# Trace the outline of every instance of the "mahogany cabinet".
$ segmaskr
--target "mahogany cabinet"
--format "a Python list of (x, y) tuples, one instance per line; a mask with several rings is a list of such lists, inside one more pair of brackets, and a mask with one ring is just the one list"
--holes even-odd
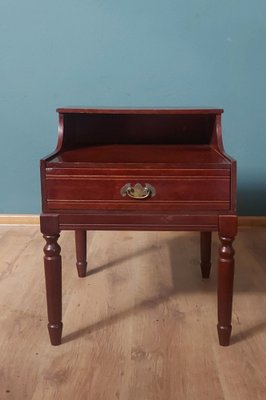
[(44, 257), (48, 313), (48, 327), (52, 345), (61, 344), (62, 325), (62, 307), (61, 264), (60, 247), (57, 242), (61, 230), (75, 230), (77, 266), (79, 277), (86, 277), (86, 230), (139, 230), (200, 231), (201, 264), (202, 278), (209, 278), (211, 263), (211, 231), (218, 231), (221, 243), (219, 251), (218, 272), (218, 336), (221, 345), (228, 345), (230, 340), (234, 267), (234, 251), (232, 245), (237, 229), (236, 202), (236, 162), (224, 152), (221, 128), (221, 109), (108, 109), (62, 108), (57, 110), (59, 114), (58, 143), (54, 152), (41, 160), (41, 177), (42, 199), (41, 230), (45, 238)]

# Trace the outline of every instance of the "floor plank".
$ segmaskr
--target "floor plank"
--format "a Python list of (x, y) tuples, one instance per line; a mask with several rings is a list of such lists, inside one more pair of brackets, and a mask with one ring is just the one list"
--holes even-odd
[(78, 279), (75, 267), (74, 236), (72, 232), (63, 232), (60, 239), (63, 258), (63, 345), (56, 347), (50, 346), (46, 326), (46, 306), (42, 256), (43, 239), (37, 226), (0, 226), (0, 399), (68, 400), (176, 400), (199, 400), (207, 398), (217, 400), (264, 400), (266, 396), (266, 227), (241, 228), (235, 244), (236, 254), (236, 267), (232, 345), (227, 348), (219, 347), (216, 331), (216, 268), (218, 241), (215, 233), (213, 243), (213, 267), (210, 280), (201, 280), (199, 261), (199, 234), (192, 232), (88, 232), (88, 255), (89, 275), (83, 279)]

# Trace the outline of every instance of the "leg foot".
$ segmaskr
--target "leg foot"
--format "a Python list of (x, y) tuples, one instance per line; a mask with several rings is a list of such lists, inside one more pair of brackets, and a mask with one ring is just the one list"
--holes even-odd
[(87, 255), (87, 232), (83, 230), (76, 230), (75, 233), (76, 250), (76, 254), (77, 260), (76, 265), (79, 277), (85, 277), (87, 272), (87, 263), (86, 259)]
[(50, 339), (52, 345), (56, 346), (61, 344), (61, 340), (62, 334), (63, 325), (62, 323), (58, 324), (52, 324), (48, 323), (48, 328)]
[(230, 342), (231, 333), (232, 327), (231, 325), (225, 326), (223, 326), (218, 323), (217, 327), (219, 342), (221, 346), (229, 346)]
[(201, 259), (201, 268), (202, 278), (207, 279), (208, 279), (210, 275), (211, 263), (211, 244), (212, 232), (201, 232), (200, 235), (200, 239)]

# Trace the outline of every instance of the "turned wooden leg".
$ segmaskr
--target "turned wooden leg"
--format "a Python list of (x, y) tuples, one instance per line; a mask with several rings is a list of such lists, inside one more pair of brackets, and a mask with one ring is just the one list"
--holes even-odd
[(232, 328), (231, 323), (232, 309), (233, 291), (234, 269), (234, 250), (232, 246), (236, 232), (236, 218), (231, 217), (227, 223), (225, 217), (223, 222), (221, 224), (221, 228), (219, 232), (219, 235), (221, 243), (219, 251), (218, 270), (218, 323), (217, 327), (220, 345), (224, 346), (228, 346), (230, 342), (231, 332)]
[(200, 239), (201, 259), (201, 268), (202, 278), (206, 278), (205, 279), (209, 278), (211, 266), (211, 246), (212, 232), (201, 232), (200, 235)]
[(87, 263), (86, 259), (87, 255), (87, 234), (86, 230), (76, 230), (75, 232), (76, 252), (76, 256), (77, 260), (76, 264), (79, 278), (80, 277), (84, 277), (86, 276), (87, 268)]
[(61, 319), (62, 321), (62, 297), (61, 258), (60, 253), (61, 249), (57, 241), (59, 237), (59, 234), (47, 235), (43, 234), (46, 241), (46, 245), (44, 247), (44, 265), (45, 269), (46, 289), (47, 302), (48, 316), (48, 328), (50, 339), (52, 345), (57, 345), (61, 344), (61, 338), (63, 325)]

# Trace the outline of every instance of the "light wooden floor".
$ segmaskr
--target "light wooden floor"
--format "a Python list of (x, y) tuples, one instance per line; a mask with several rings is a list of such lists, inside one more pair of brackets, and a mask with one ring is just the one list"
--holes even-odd
[(71, 231), (63, 233), (60, 240), (63, 256), (63, 295), (64, 343), (58, 347), (50, 347), (46, 326), (46, 309), (42, 257), (43, 240), (37, 226), (20, 227), (0, 226), (0, 394), (0, 399), (69, 400), (202, 400), (247, 400), (266, 399), (266, 228), (242, 228), (235, 243), (237, 265), (235, 283), (232, 345), (227, 348), (219, 347), (216, 332), (216, 270), (215, 265), (218, 240), (214, 234), (213, 253), (213, 271), (209, 281), (201, 281), (198, 260), (198, 237), (197, 233), (92, 232), (88, 238), (90, 276), (81, 280), (76, 275), (74, 253), (74, 236)]

